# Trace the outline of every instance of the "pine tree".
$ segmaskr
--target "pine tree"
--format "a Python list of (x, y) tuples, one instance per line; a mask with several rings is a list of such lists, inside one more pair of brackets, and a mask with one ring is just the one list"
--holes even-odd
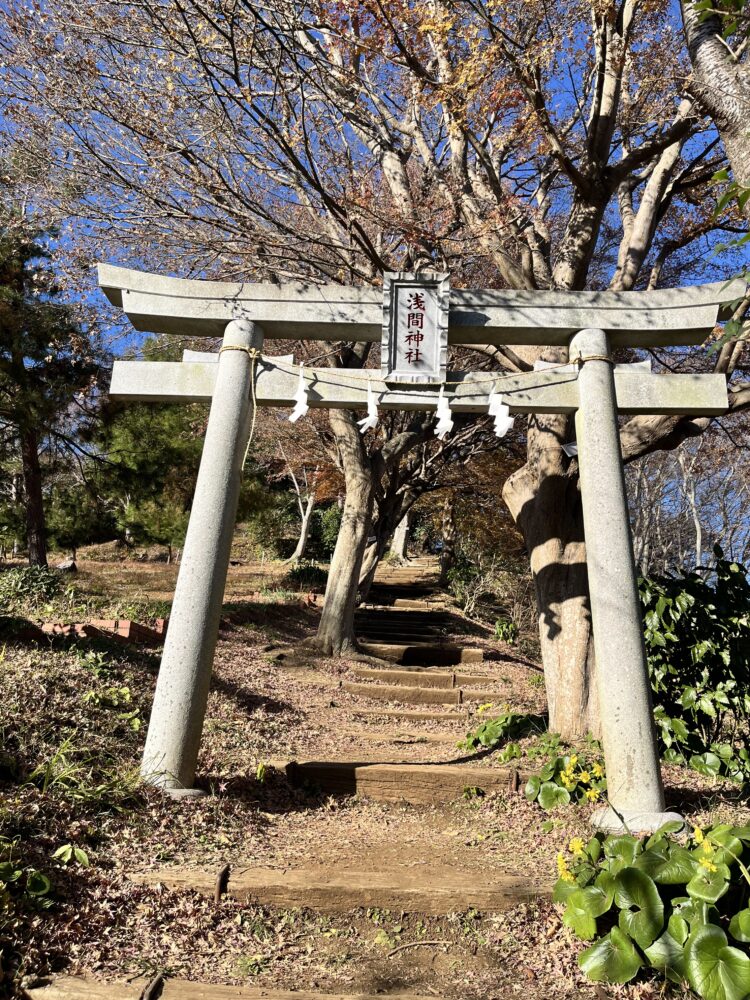
[(56, 301), (59, 293), (47, 244), (54, 237), (21, 213), (5, 212), (0, 222), (0, 426), (6, 445), (17, 457), (21, 475), (20, 499), (24, 509), (29, 564), (43, 566), (47, 564), (47, 544), (45, 519), (43, 469), (40, 455), (60, 419), (73, 404), (74, 396), (90, 384), (97, 370), (87, 334), (76, 321), (70, 306)]

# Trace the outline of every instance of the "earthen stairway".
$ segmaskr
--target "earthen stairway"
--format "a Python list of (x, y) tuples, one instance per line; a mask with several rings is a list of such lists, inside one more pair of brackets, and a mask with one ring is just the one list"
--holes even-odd
[[(401, 760), (370, 753), (364, 731), (384, 739), (395, 723), (410, 731), (423, 724), (441, 729), (428, 731), (435, 744), (448, 747), (468, 729), (470, 705), (503, 699), (489, 667), (482, 665), (481, 651), (463, 660), (463, 644), (444, 640), (457, 631), (437, 592), (422, 593), (416, 598), (382, 590), (375, 595), (381, 603), (368, 605), (358, 616), (358, 633), (378, 646), (389, 645), (425, 651), (423, 664), (354, 665), (341, 687), (348, 697), (348, 717), (361, 720), (362, 732), (352, 727), (349, 760), (332, 760), (311, 758), (282, 762), (289, 784), (313, 793), (357, 798), (351, 809), (378, 806), (385, 829), (377, 832), (367, 850), (352, 849), (343, 838), (338, 856), (321, 858), (314, 842), (304, 863), (274, 857), (271, 864), (234, 864), (218, 870), (210, 865), (133, 868), (128, 877), (137, 884), (233, 901), (240, 906), (264, 907), (269, 913), (308, 912), (354, 921), (357, 914), (385, 913), (415, 928), (433, 920), (435, 941), (423, 941), (433, 952), (451, 932), (450, 915), (464, 912), (493, 914), (550, 896), (549, 879), (473, 860), (468, 863), (449, 837), (444, 850), (420, 850), (418, 842), (409, 849), (387, 837), (387, 826), (405, 821), (452, 825), (456, 803), (494, 792), (516, 792), (527, 776), (510, 767), (478, 766), (456, 749), (452, 764), (410, 760), (407, 744)], [(385, 993), (394, 1000), (426, 1000), (443, 995), (428, 972), (415, 974), (414, 951), (392, 951), (386, 973), (362, 963), (347, 992), (324, 992), (296, 981), (294, 993), (276, 989), (273, 981), (259, 987), (201, 984), (174, 977), (155, 984), (144, 980), (102, 984), (91, 980), (61, 979), (44, 988), (29, 991), (32, 1000), (209, 1000), (374, 1000)], [(456, 646), (460, 658), (446, 662), (434, 653)], [(407, 586), (407, 573), (399, 572), (396, 587)], [(470, 967), (474, 960), (469, 949), (461, 961)], [(460, 993), (462, 997), (488, 996), (486, 986), (477, 994)], [(478, 956), (477, 970), (486, 969), (487, 957)]]

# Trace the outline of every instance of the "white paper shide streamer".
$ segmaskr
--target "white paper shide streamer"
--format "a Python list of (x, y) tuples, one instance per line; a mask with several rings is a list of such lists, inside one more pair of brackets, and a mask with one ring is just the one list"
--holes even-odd
[(452, 429), (453, 425), (452, 414), (449, 401), (444, 394), (444, 386), (441, 386), (436, 409), (437, 423), (435, 429), (435, 433), (439, 440), (443, 440)]
[(367, 398), (367, 416), (357, 422), (361, 433), (364, 434), (367, 430), (376, 428), (379, 421), (378, 410), (373, 395), (371, 382), (368, 381)]
[(295, 401), (295, 405), (289, 417), (289, 421), (294, 423), (308, 412), (309, 408), (307, 400), (307, 391), (304, 379), (303, 364), (300, 364), (299, 381), (297, 390), (294, 397)]
[(509, 415), (509, 407), (503, 401), (503, 395), (493, 390), (490, 395), (488, 412), (494, 419), (494, 428), (496, 436), (502, 439), (513, 426), (515, 418)]

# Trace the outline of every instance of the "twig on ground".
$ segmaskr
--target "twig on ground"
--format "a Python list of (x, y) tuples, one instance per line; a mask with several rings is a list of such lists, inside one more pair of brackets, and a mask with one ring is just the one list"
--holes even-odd
[(387, 953), (387, 957), (391, 957), (397, 953), (403, 950), (415, 947), (426, 946), (443, 946), (448, 945), (452, 942), (445, 940), (428, 940), (426, 941), (419, 941), (402, 944), (396, 947)]

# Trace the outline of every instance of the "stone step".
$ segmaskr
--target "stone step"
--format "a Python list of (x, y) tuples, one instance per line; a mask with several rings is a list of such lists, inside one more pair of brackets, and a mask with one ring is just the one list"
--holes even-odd
[(391, 670), (383, 668), (357, 667), (350, 668), (350, 672), (360, 679), (374, 681), (379, 683), (430, 688), (450, 689), (461, 686), (482, 683), (492, 684), (494, 679), (490, 676), (441, 671), (434, 671), (423, 668), (415, 668), (403, 670)]
[(502, 697), (502, 693), (465, 688), (455, 688), (451, 689), (412, 687), (393, 685), (379, 685), (344, 681), (342, 686), (344, 691), (356, 695), (378, 700), (412, 704), (463, 704), (469, 702), (493, 702)]
[(285, 768), (288, 779), (293, 786), (314, 785), (322, 791), (337, 795), (359, 795), (378, 801), (428, 805), (452, 802), (461, 798), (467, 788), (476, 788), (486, 793), (518, 788), (520, 782), (525, 784), (529, 776), (514, 769), (493, 767), (481, 768), (447, 764), (359, 763), (339, 761), (292, 761)]
[[(265, 987), (225, 986), (192, 982), (178, 979), (166, 979), (158, 995), (161, 1000), (383, 1000), (383, 994), (324, 994), (306, 989), (292, 991), (281, 991)], [(144, 979), (129, 981), (106, 982), (76, 977), (66, 977), (55, 980), (47, 986), (27, 990), (25, 995), (35, 1000), (140, 1000), (148, 981)], [(434, 996), (430, 998), (411, 993), (388, 993), (390, 1000), (434, 1000)]]
[(483, 662), (483, 649), (444, 644), (396, 643), (379, 643), (365, 642), (360, 644), (365, 653), (405, 665), (447, 666), (465, 663), (474, 663)]
[[(226, 891), (229, 896), (249, 905), (310, 909), (326, 913), (344, 912), (364, 908), (376, 908), (438, 916), (473, 908), (483, 912), (497, 912), (551, 894), (551, 885), (523, 876), (490, 872), (486, 869), (463, 871), (451, 866), (400, 866), (389, 864), (386, 870), (350, 867), (343, 861), (334, 866), (310, 865), (300, 868), (232, 867), (226, 885)], [(152, 886), (160, 884), (177, 891), (193, 890), (211, 896), (215, 893), (218, 871), (175, 867), (128, 874), (131, 881)]]
[(386, 708), (380, 709), (371, 709), (353, 708), (349, 711), (353, 716), (364, 718), (389, 718), (411, 722), (422, 721), (439, 721), (466, 726), (470, 719), (468, 711), (434, 711), (402, 710)]

